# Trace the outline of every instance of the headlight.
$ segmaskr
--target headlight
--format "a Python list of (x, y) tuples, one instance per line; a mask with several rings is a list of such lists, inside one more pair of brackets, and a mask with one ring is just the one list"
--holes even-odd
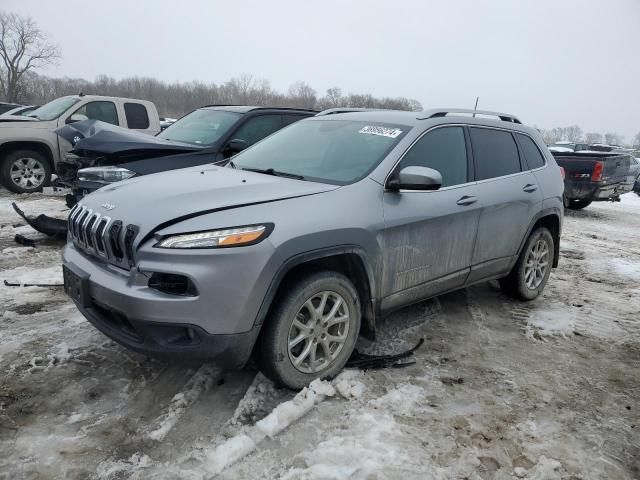
[(185, 249), (208, 248), (217, 248), (241, 246), (252, 245), (266, 238), (273, 228), (272, 224), (266, 224), (262, 225), (256, 225), (192, 233), (188, 233), (169, 236), (160, 240), (154, 247), (163, 248)]
[(114, 166), (107, 166), (103, 167), (91, 167), (78, 170), (77, 176), (80, 181), (87, 181), (103, 183), (107, 184), (124, 180), (129, 178), (135, 175), (135, 173), (127, 169)]

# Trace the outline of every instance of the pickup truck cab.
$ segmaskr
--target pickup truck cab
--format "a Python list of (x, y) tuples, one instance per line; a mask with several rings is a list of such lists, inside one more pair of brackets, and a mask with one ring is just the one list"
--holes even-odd
[(560, 167), (564, 168), (565, 174), (565, 185), (564, 202), (566, 208), (576, 210), (584, 208), (594, 201), (619, 201), (620, 195), (631, 191), (635, 180), (631, 171), (631, 156), (627, 154), (620, 154), (613, 152), (587, 151), (573, 152), (564, 152), (552, 151), (553, 156)]
[(58, 136), (54, 131), (67, 124), (89, 119), (98, 120), (152, 135), (157, 134), (160, 130), (159, 118), (155, 105), (148, 101), (124, 98), (87, 95), (81, 94), (57, 98), (24, 116), (0, 118), (0, 183), (10, 190), (17, 193), (28, 193), (38, 191), (49, 183), (59, 161), (72, 147), (71, 143)]

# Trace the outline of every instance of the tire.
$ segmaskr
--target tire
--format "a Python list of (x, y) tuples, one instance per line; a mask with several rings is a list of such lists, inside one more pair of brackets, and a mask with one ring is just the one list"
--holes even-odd
[(590, 200), (569, 200), (568, 205), (567, 203), (567, 208), (574, 210), (580, 210), (586, 207), (592, 203), (592, 201)]
[[(340, 372), (351, 355), (358, 337), (361, 323), (361, 305), (356, 289), (348, 278), (336, 271), (320, 271), (299, 278), (285, 286), (283, 294), (277, 297), (271, 313), (264, 326), (255, 353), (256, 364), (263, 374), (278, 384), (293, 389), (301, 389), (317, 378), (332, 378)], [(348, 318), (323, 328), (322, 320), (327, 321), (337, 302), (339, 304), (333, 316), (333, 321)], [(317, 313), (326, 294), (322, 319)], [(342, 344), (337, 341), (332, 343), (329, 338), (344, 339)], [(314, 356), (317, 364), (311, 364)], [(291, 340), (295, 341), (289, 349)], [(309, 307), (309, 300), (314, 308)]]
[(6, 188), (15, 193), (30, 193), (42, 191), (43, 186), (50, 184), (52, 172), (49, 162), (45, 156), (33, 150), (17, 150), (6, 155), (4, 158), (0, 167), (0, 179)]
[[(555, 243), (550, 231), (545, 227), (538, 227), (530, 235), (516, 263), (510, 273), (499, 281), (503, 292), (512, 297), (520, 300), (529, 301), (538, 297), (542, 292), (548, 280), (552, 267), (555, 250)], [(535, 247), (540, 249), (536, 250), (543, 255), (536, 265), (536, 259), (531, 257), (537, 255), (534, 251)], [(540, 270), (535, 269), (535, 265), (539, 266), (546, 261), (546, 264), (540, 276)], [(530, 271), (532, 267), (537, 273), (532, 282)], [(542, 244), (546, 245), (546, 255), (543, 254)]]

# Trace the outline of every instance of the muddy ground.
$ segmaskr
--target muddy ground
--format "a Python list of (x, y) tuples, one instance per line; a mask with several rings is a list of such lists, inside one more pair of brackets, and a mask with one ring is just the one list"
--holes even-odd
[[(525, 305), (507, 298), (492, 284), (480, 285), (405, 309), (383, 322), (378, 343), (360, 342), (360, 349), (377, 352), (399, 351), (425, 338), (412, 367), (348, 374), (339, 394), (323, 398), (301, 419), (280, 415), (287, 428), (243, 450), (242, 436), (275, 407), (294, 398), (294, 393), (278, 389), (251, 368), (226, 375), (210, 366), (167, 364), (127, 351), (91, 328), (59, 288), (17, 288), (0, 286), (0, 479), (93, 478), (199, 478), (384, 479), (388, 478), (497, 479), (638, 479), (640, 470), (640, 197), (627, 193), (619, 204), (601, 203), (566, 215), (559, 268), (553, 272), (543, 297)], [(0, 281), (60, 283), (60, 243), (37, 236), (9, 207), (15, 197), (0, 190)], [(65, 212), (61, 200), (43, 195), (19, 196), (19, 202), (27, 213)], [(37, 239), (36, 248), (19, 246), (12, 241), (17, 232)], [(227, 461), (220, 467), (220, 451)]]

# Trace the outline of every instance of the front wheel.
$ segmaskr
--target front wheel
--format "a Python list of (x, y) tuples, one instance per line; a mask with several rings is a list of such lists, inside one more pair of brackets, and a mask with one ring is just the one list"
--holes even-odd
[(592, 203), (592, 201), (590, 200), (569, 200), (567, 204), (567, 208), (574, 210), (580, 210), (586, 207)]
[(38, 152), (30, 150), (17, 150), (6, 155), (2, 163), (0, 171), (0, 179), (5, 187), (11, 191), (17, 193), (31, 193), (41, 191), (43, 187), (50, 183), (52, 174), (51, 167), (48, 161), (43, 155)]
[(548, 280), (551, 271), (555, 248), (553, 237), (547, 227), (539, 227), (531, 233), (514, 267), (507, 277), (500, 279), (500, 285), (503, 291), (512, 297), (522, 300), (533, 300), (541, 294)]
[(277, 383), (293, 389), (301, 389), (317, 378), (330, 378), (338, 374), (344, 366), (352, 352), (359, 334), (361, 319), (360, 301), (356, 289), (348, 278), (338, 272), (330, 271), (323, 271), (304, 276), (288, 287), (286, 294), (280, 296), (266, 324), (256, 347), (256, 359), (258, 368), (268, 377)]

